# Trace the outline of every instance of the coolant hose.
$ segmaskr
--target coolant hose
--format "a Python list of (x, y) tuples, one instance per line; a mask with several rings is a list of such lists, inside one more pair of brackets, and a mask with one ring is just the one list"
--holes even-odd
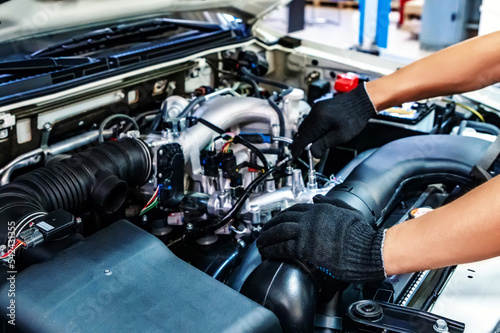
[(51, 212), (57, 209), (63, 209), (73, 214), (77, 214), (89, 208), (108, 214), (116, 212), (123, 204), (126, 198), (128, 187), (141, 185), (145, 183), (149, 177), (151, 170), (151, 157), (150, 152), (144, 142), (134, 139), (125, 139), (115, 142), (108, 142), (96, 147), (90, 148), (67, 159), (50, 161), (44, 166), (20, 176), (10, 183), (0, 188), (0, 245), (7, 241), (8, 223), (17, 223), (27, 216), (39, 212)]

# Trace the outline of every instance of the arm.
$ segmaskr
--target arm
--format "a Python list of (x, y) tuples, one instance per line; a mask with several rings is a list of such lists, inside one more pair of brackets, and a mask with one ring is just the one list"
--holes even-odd
[(348, 141), (360, 133), (368, 121), (376, 112), (392, 106), (400, 105), (405, 102), (415, 101), (428, 98), (476, 90), (500, 81), (500, 31), (491, 34), (469, 40), (443, 50), (409, 65), (387, 76), (360, 86), (350, 92), (316, 103), (309, 114), (302, 123), (291, 147), (293, 157), (298, 156), (308, 144), (312, 143), (311, 152), (316, 157), (320, 157), (326, 149)]
[[(318, 204), (295, 206), (280, 214), (264, 225), (262, 235), (256, 243), (264, 257), (293, 258), (311, 262), (328, 270), (341, 280), (364, 282), (382, 278), (385, 272), (390, 275), (435, 268), (486, 259), (500, 255), (500, 175), (452, 203), (415, 220), (405, 222), (386, 231), (372, 229), (358, 212), (340, 202), (328, 202), (327, 198), (314, 200)], [(313, 155), (320, 156), (325, 149), (350, 140), (361, 131), (375, 111), (406, 102), (478, 89), (500, 81), (500, 31), (458, 44), (403, 68), (390, 75), (360, 86), (350, 92), (322, 102), (316, 103), (300, 127), (292, 145), (292, 154), (297, 157), (310, 142)]]
[[(388, 230), (384, 246), (384, 260), (388, 275), (440, 267), (486, 259), (500, 255), (500, 176), (452, 203), (422, 217), (403, 223)], [(388, 107), (410, 101), (439, 96), (476, 90), (500, 81), (500, 31), (469, 40), (443, 50), (407, 66), (385, 77), (366, 84), (366, 89), (377, 111)]]
[(500, 255), (500, 175), (455, 201), (434, 211), (416, 219), (407, 221), (386, 230), (380, 229), (375, 230), (367, 224), (363, 216), (356, 210), (340, 200), (319, 196), (314, 197), (315, 204), (295, 205), (279, 214), (264, 225), (262, 234), (256, 243), (263, 257), (282, 258), (296, 258), (325, 268), (338, 279), (350, 282), (365, 282), (383, 279), (384, 273), (392, 275), (432, 269), (491, 258)]
[(500, 176), (493, 179), (453, 202), (421, 217), (403, 223), (387, 230), (383, 253), (386, 271), (388, 275), (404, 273), (448, 266), (491, 258), (500, 255)]
[(366, 84), (366, 89), (375, 107), (378, 111), (406, 102), (476, 90), (500, 81), (500, 32), (495, 32), (490, 34), (468, 40), (445, 49), (402, 68), (392, 74)]

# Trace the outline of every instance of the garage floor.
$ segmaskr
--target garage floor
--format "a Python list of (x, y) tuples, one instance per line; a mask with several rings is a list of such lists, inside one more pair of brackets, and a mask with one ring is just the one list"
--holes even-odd
[[(359, 28), (359, 11), (356, 9), (340, 9), (328, 7), (323, 7), (307, 6), (305, 15), (307, 24), (305, 29), (291, 34), (291, 36), (311, 41), (335, 46), (347, 49), (357, 44)], [(381, 49), (381, 57), (389, 58), (402, 63), (408, 63), (431, 54), (431, 52), (420, 50), (420, 45), (418, 40), (413, 37), (409, 32), (401, 30), (397, 28), (397, 23), (399, 16), (399, 12), (391, 12), (390, 17), (390, 23), (387, 49)], [(287, 32), (287, 26), (288, 8), (282, 8), (271, 13), (265, 18), (265, 22), (274, 29), (283, 32)]]

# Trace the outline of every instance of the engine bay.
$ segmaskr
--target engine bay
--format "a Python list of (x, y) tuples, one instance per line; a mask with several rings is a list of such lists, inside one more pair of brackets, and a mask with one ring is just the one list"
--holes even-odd
[[(288, 147), (314, 102), (341, 93), (342, 80), (354, 76), (357, 84), (378, 78), (382, 74), (295, 52), (289, 45), (267, 46), (255, 40), (238, 46), (209, 50), (101, 84), (89, 84), (31, 104), (20, 102), (10, 112), (0, 108), (0, 182), (0, 235), (3, 282), (1, 293), (7, 295), (14, 275), (17, 310), (16, 327), (7, 326), (10, 317), (3, 315), (4, 329), (41, 332), (130, 331), (142, 329), (150, 331), (349, 332), (465, 332), (467, 318), (432, 310), (457, 267), (393, 276), (370, 284), (346, 284), (308, 262), (263, 260), (254, 244), (263, 225), (279, 212), (298, 203), (311, 203), (316, 194), (338, 199), (359, 210), (373, 228), (387, 228), (449, 203), (497, 172), (494, 164), (477, 172), (479, 162), (499, 133), (500, 118), (495, 112), (479, 105), (460, 96), (417, 102), (382, 112), (353, 140), (315, 159), (308, 150), (292, 162)], [(447, 331), (434, 329), (444, 321)], [(2, 306), (10, 307), (10, 300), (2, 298)]]

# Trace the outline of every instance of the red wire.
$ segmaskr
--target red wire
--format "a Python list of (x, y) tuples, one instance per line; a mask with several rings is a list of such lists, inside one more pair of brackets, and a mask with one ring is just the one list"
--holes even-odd
[(145, 210), (158, 196), (159, 192), (159, 185), (151, 198), (148, 202), (141, 210), (141, 212)]
[(17, 238), (15, 245), (4, 255), (0, 257), (0, 259), (3, 259), (7, 257), (16, 250), (19, 246), (23, 245), (26, 246), (26, 244), (18, 239)]
[(222, 146), (221, 151), (223, 151), (224, 153), (225, 148), (229, 145), (230, 145), (231, 142), (228, 142), (226, 143)]
[(145, 206), (146, 207), (154, 201), (154, 200), (157, 196), (159, 191), (159, 187), (158, 186), (154, 193), (150, 200), (149, 200)]

